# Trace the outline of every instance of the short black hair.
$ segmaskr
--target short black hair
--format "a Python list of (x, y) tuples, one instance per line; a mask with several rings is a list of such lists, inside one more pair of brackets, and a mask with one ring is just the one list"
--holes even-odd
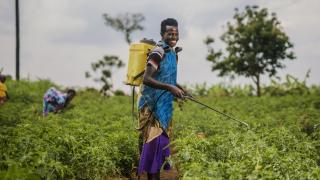
[(168, 18), (164, 20), (161, 22), (161, 29), (160, 33), (162, 37), (163, 36), (166, 30), (166, 26), (173, 26), (178, 27), (178, 23), (176, 19), (172, 18)]
[(65, 103), (64, 102), (64, 107), (66, 107), (74, 97), (76, 95), (76, 91), (73, 89), (68, 89), (67, 91), (67, 95)]
[(69, 89), (67, 90), (67, 94), (73, 93), (72, 94), (76, 95), (76, 91), (73, 89)]
[(5, 75), (1, 75), (0, 73), (0, 80), (1, 82), (5, 82), (6, 80), (6, 76)]

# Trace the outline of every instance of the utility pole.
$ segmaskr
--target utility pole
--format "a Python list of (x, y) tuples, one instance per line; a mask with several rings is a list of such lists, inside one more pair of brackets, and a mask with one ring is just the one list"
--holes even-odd
[(20, 79), (20, 35), (19, 18), (19, 0), (15, 0), (15, 12), (16, 18), (15, 16), (16, 24), (16, 80), (19, 81)]

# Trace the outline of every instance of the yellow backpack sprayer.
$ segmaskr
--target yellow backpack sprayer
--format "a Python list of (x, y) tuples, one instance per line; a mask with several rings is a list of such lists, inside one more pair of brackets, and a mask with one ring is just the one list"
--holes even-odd
[(147, 62), (147, 58), (150, 51), (156, 46), (156, 42), (154, 40), (145, 38), (140, 41), (141, 42), (133, 43), (130, 46), (129, 55), (129, 59), (127, 73), (125, 84), (128, 85), (132, 86), (132, 115), (134, 120), (134, 104), (135, 98), (134, 100), (135, 92), (135, 86), (140, 86), (143, 80), (143, 76)]
[(126, 84), (135, 87), (133, 86), (138, 86), (142, 83), (143, 75), (144, 73), (147, 60), (147, 57), (150, 51), (156, 46), (156, 42), (151, 39), (152, 40), (145, 39), (145, 38), (139, 42), (130, 44), (129, 57), (128, 68), (127, 73)]

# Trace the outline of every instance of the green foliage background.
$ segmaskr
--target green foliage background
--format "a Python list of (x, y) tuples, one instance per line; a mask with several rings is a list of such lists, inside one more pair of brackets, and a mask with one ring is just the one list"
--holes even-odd
[[(265, 87), (265, 92), (274, 92), (260, 98), (249, 95), (252, 91), (249, 86), (230, 88), (220, 85), (209, 88), (198, 86), (194, 89), (194, 94), (198, 94), (199, 100), (203, 102), (250, 124), (253, 130), (248, 130), (236, 123), (191, 102), (187, 102), (180, 108), (176, 107), (174, 114), (174, 133), (171, 147), (176, 153), (169, 159), (178, 170), (182, 179), (320, 179), (320, 130), (308, 131), (308, 127), (320, 122), (320, 105), (319, 87), (299, 88), (299, 82), (291, 81), (291, 91), (286, 84), (274, 84), (272, 89)], [(134, 128), (137, 122), (132, 122), (130, 96), (123, 96), (104, 97), (94, 90), (84, 90), (79, 92), (68, 108), (57, 114), (51, 114), (44, 119), (41, 114), (43, 94), (49, 87), (55, 85), (50, 82), (43, 80), (35, 82), (21, 81), (19, 83), (9, 80), (7, 84), (11, 98), (5, 105), (0, 107), (0, 179), (102, 179), (106, 177), (117, 177), (124, 176), (129, 177), (135, 168), (138, 158), (138, 134)]]
[(76, 98), (72, 101), (71, 106), (62, 113), (52, 114), (43, 119), (41, 112), (42, 108), (42, 97), (46, 90), (54, 84), (47, 81), (30, 82), (22, 81), (18, 82), (10, 81), (7, 83), (11, 98), (0, 110), (0, 123), (1, 121), (0, 140), (1, 146), (0, 167), (2, 171), (0, 177), (11, 176), (17, 172), (23, 171), (22, 175), (17, 179), (22, 179), (26, 178), (25, 174), (36, 175), (48, 179), (74, 178), (75, 177), (82, 179), (99, 179), (106, 176), (117, 176), (126, 175), (128, 176), (138, 155), (137, 133), (134, 129), (129, 106), (130, 102), (130, 98), (126, 97), (114, 97), (108, 98), (101, 96), (97, 91), (88, 91), (78, 93)]

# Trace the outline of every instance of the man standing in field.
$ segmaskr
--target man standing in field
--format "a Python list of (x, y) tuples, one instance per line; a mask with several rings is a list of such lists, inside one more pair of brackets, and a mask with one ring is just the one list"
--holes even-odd
[[(161, 22), (161, 30), (160, 32), (162, 39), (150, 53), (148, 59), (143, 81), (143, 85), (141, 91), (141, 95), (138, 106), (139, 112), (139, 127), (141, 131), (140, 139), (142, 142), (140, 145), (140, 149), (141, 155), (138, 170), (138, 176), (144, 171), (148, 173), (148, 179), (160, 179), (160, 171), (166, 156), (167, 158), (170, 154), (169, 148), (164, 148), (169, 144), (169, 140), (171, 121), (173, 110), (173, 103), (174, 97), (183, 98), (185, 93), (185, 91), (176, 83), (177, 75), (177, 53), (180, 48), (174, 48), (179, 40), (178, 22), (172, 18), (167, 18)], [(169, 165), (165, 165), (164, 168), (169, 169)]]

